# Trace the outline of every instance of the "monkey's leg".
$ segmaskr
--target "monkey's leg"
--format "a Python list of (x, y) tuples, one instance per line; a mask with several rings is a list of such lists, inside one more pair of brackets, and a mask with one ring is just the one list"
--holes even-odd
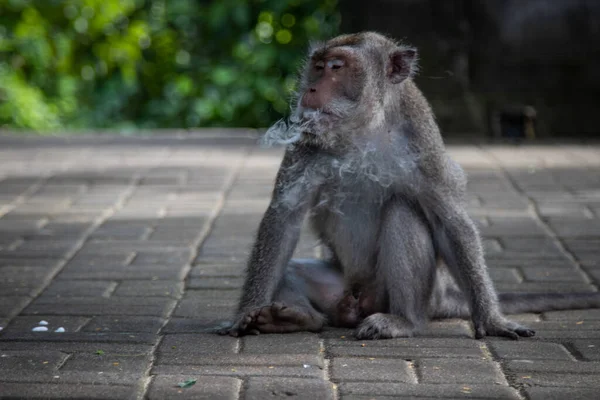
[(387, 294), (390, 314), (378, 313), (369, 316), (360, 324), (355, 334), (358, 339), (373, 339), (411, 336), (422, 328), (428, 318), (428, 304), (434, 280), (436, 260), (430, 232), (423, 218), (408, 204), (395, 200), (389, 204), (383, 212), (376, 266), (376, 276), (380, 290), (384, 288)]
[(286, 269), (283, 280), (275, 294), (273, 303), (263, 307), (251, 314), (252, 321), (248, 324), (250, 329), (255, 329), (263, 333), (283, 333), (301, 331), (320, 331), (324, 325), (326, 320), (324, 313), (330, 315), (330, 310), (334, 310), (337, 303), (343, 294), (344, 286), (343, 275), (330, 261), (311, 259), (296, 259), (291, 261)]

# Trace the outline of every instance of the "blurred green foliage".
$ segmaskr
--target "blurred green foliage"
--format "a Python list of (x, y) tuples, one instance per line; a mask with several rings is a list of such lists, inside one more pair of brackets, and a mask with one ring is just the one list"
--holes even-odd
[(335, 34), (339, 23), (336, 0), (62, 0), (0, 0), (0, 126), (44, 131), (61, 129), (110, 128), (120, 129), (213, 126), (265, 126), (287, 112), (289, 96), (295, 85), (295, 75), (309, 40), (326, 38)]

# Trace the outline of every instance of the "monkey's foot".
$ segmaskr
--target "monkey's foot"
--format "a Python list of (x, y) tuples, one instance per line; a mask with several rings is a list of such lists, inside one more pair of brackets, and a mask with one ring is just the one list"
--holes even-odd
[(324, 320), (317, 315), (312, 315), (310, 311), (293, 306), (288, 306), (280, 302), (275, 302), (270, 305), (264, 307), (259, 310), (256, 316), (250, 325), (262, 333), (285, 333), (301, 331), (318, 331), (322, 329)]
[(260, 333), (256, 328), (251, 325), (258, 315), (262, 308), (257, 308), (247, 312), (239, 315), (236, 320), (232, 323), (224, 325), (216, 329), (216, 332), (221, 335), (229, 335), (235, 337), (251, 334), (256, 335)]
[(354, 334), (355, 337), (360, 340), (367, 340), (382, 339), (402, 337), (409, 337), (413, 336), (415, 329), (406, 321), (402, 318), (391, 314), (376, 313), (371, 315), (363, 320), (356, 330)]
[(531, 329), (504, 318), (499, 318), (486, 323), (474, 323), (475, 327), (475, 335), (476, 339), (480, 339), (486, 336), (498, 336), (507, 337), (514, 340), (518, 340), (521, 337), (531, 337), (535, 335), (535, 331)]

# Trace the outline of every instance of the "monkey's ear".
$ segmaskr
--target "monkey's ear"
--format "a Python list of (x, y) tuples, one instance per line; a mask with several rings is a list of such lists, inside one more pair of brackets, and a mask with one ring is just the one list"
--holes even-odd
[(413, 74), (416, 70), (417, 49), (408, 47), (399, 49), (391, 53), (388, 67), (387, 68), (387, 75), (391, 82), (395, 84), (400, 83)]

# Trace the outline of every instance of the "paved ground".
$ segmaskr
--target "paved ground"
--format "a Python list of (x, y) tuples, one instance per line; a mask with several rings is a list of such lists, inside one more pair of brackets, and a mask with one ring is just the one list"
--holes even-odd
[[(87, 398), (109, 399), (240, 398), (354, 399), (436, 397), (444, 398), (593, 399), (600, 390), (600, 310), (560, 312), (517, 316), (538, 330), (538, 337), (515, 342), (498, 339), (474, 340), (469, 323), (458, 320), (432, 323), (424, 337), (372, 342), (355, 341), (348, 330), (330, 330), (320, 334), (266, 335), (236, 339), (201, 332), (215, 321), (226, 318), (235, 305), (247, 251), (267, 201), (282, 151), (256, 149), (253, 139), (237, 132), (207, 132), (199, 136), (143, 139), (111, 138), (0, 138), (0, 328), (0, 397)], [(600, 146), (500, 147), (450, 146), (450, 151), (470, 174), (470, 210), (484, 233), (491, 274), (501, 291), (596, 291), (600, 277)], [(304, 236), (297, 254), (310, 255), (316, 251), (310, 236)], [(198, 381), (188, 389), (175, 386), (189, 379)]]

